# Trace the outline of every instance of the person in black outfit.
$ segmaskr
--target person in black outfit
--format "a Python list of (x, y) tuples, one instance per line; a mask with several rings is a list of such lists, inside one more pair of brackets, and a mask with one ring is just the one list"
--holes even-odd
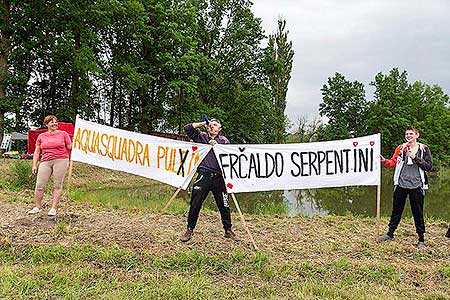
[(432, 158), (430, 150), (425, 144), (418, 143), (419, 132), (415, 127), (409, 126), (405, 132), (405, 138), (406, 142), (397, 147), (391, 159), (387, 159), (381, 156), (381, 162), (388, 167), (395, 168), (394, 177), (393, 207), (387, 233), (379, 237), (379, 241), (388, 241), (394, 239), (394, 233), (400, 222), (405, 205), (406, 198), (409, 197), (412, 214), (413, 214), (416, 231), (418, 235), (418, 248), (425, 248), (424, 240), (425, 224), (423, 210), (425, 191), (428, 187), (428, 181), (426, 172), (432, 170)]
[[(225, 231), (225, 237), (230, 238), (234, 240), (238, 240), (235, 234), (232, 230), (231, 216), (226, 188), (221, 169), (213, 151), (210, 151), (205, 158), (200, 164), (197, 170), (198, 175), (193, 186), (187, 223), (187, 229), (180, 239), (181, 241), (186, 242), (190, 240), (197, 222), (202, 204), (211, 190), (214, 197), (221, 216), (221, 220)], [(208, 122), (190, 123), (185, 126), (185, 132), (194, 142), (213, 145), (218, 144), (230, 144), (227, 138), (218, 134), (222, 128), (220, 121), (216, 119), (212, 119)], [(201, 127), (206, 127), (208, 132), (203, 132), (198, 129)]]

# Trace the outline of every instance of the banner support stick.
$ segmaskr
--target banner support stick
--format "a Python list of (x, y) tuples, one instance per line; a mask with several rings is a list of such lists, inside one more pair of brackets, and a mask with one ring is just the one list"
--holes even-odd
[(165, 212), (175, 198), (181, 190), (181, 187), (179, 187), (174, 193), (172, 196), (165, 205), (159, 213), (155, 219), (155, 221), (158, 221)]
[(376, 214), (377, 222), (377, 236), (380, 236), (380, 216), (381, 198), (381, 184), (377, 185), (377, 210)]
[(67, 189), (66, 187), (67, 195), (68, 199), (70, 199), (70, 192), (72, 177), (73, 166), (73, 162), (74, 161), (70, 160), (69, 165), (67, 181)]
[[(382, 174), (381, 171), (382, 167), (380, 162), (379, 180), (379, 184), (377, 186), (377, 200), (376, 215), (377, 221), (376, 219), (377, 227), (377, 240), (380, 235), (380, 217), (381, 197), (381, 184), (382, 180), (381, 175)], [(381, 133), (380, 130), (377, 134), (379, 138), (380, 144), (378, 147), (378, 150), (380, 154), (380, 157), (382, 157), (381, 154)]]
[(245, 220), (238, 203), (236, 198), (233, 192), (231, 195), (233, 199), (235, 205), (237, 209), (244, 227), (250, 239), (255, 250), (258, 250), (258, 248), (248, 227)]
[[(64, 199), (66, 196), (68, 200), (71, 200), (70, 193), (71, 184), (72, 180), (73, 166), (73, 161), (71, 160), (69, 160), (68, 174), (67, 177), (67, 185), (66, 189), (64, 193)], [(63, 207), (64, 215), (68, 215), (68, 209), (65, 203), (67, 202), (65, 200), (62, 205), (63, 205)]]

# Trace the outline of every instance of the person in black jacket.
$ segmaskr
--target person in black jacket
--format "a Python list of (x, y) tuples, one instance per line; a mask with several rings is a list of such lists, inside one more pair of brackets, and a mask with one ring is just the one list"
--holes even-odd
[[(234, 240), (238, 240), (235, 234), (232, 230), (231, 216), (226, 188), (221, 169), (213, 151), (210, 151), (205, 158), (200, 164), (197, 170), (198, 174), (193, 186), (187, 223), (187, 229), (180, 239), (181, 241), (186, 242), (190, 240), (197, 222), (202, 204), (211, 190), (219, 210), (226, 238), (230, 238)], [(192, 123), (185, 125), (185, 132), (194, 142), (213, 145), (218, 144), (229, 144), (228, 138), (219, 134), (222, 128), (220, 120), (212, 119), (207, 122)], [(206, 127), (208, 132), (203, 132), (198, 129), (201, 127)]]

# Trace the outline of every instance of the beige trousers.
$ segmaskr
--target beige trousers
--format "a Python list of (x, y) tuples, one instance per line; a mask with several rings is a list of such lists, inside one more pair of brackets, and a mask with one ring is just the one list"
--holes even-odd
[(53, 174), (53, 185), (54, 189), (61, 189), (65, 174), (68, 168), (69, 164), (69, 159), (68, 158), (64, 159), (54, 159), (49, 161), (41, 162), (38, 169), (36, 185), (36, 189), (43, 189), (48, 182), (51, 175)]

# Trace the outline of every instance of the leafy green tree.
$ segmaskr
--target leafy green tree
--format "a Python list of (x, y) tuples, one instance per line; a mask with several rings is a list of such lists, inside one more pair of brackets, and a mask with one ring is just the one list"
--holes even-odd
[(27, 125), (27, 121), (31, 121), (36, 125), (40, 125), (44, 116), (50, 113), (57, 114), (59, 118), (65, 121), (73, 121), (77, 112), (92, 116), (98, 103), (92, 100), (92, 82), (98, 74), (97, 59), (100, 55), (95, 31), (102, 27), (104, 20), (96, 6), (103, 1), (92, 2), (52, 0), (46, 1), (20, 1), (20, 6), (16, 10), (14, 33), (13, 37), (14, 45), (10, 58), (12, 69), (16, 81), (11, 92), (20, 102), (21, 109), (15, 111), (16, 122)]
[(100, 63), (102, 76), (95, 82), (98, 100), (101, 104), (103, 114), (98, 121), (121, 128), (132, 130), (136, 130), (136, 117), (137, 111), (134, 100), (139, 90), (147, 87), (152, 77), (146, 74), (143, 59), (143, 45), (145, 40), (149, 39), (147, 32), (149, 19), (148, 14), (142, 1), (105, 1), (100, 8), (104, 13), (106, 19), (110, 20), (99, 33), (99, 37), (103, 54), (100, 58)]
[(400, 73), (398, 69), (394, 68), (386, 75), (379, 73), (375, 76), (375, 80), (370, 84), (375, 87), (374, 98), (369, 106), (368, 123), (368, 127), (370, 131), (376, 131), (381, 133), (383, 149), (392, 152), (395, 147), (404, 140), (404, 134), (405, 128), (413, 122), (411, 111), (412, 105), (416, 105), (411, 97), (410, 88), (407, 78), (407, 71)]
[(445, 165), (450, 165), (450, 155), (448, 149), (450, 149), (450, 131), (448, 130), (450, 127), (450, 105), (449, 96), (443, 92), (441, 87), (437, 85), (431, 86), (427, 84), (419, 82), (415, 82), (412, 86), (413, 91), (417, 97), (417, 101), (420, 105), (417, 109), (417, 121), (416, 125), (419, 130), (421, 130), (421, 135), (420, 139), (429, 146), (435, 159), (436, 160)]
[(288, 85), (291, 77), (294, 52), (292, 48), (292, 41), (288, 41), (288, 35), (289, 31), (286, 30), (286, 21), (279, 17), (278, 22), (278, 26), (276, 34), (269, 35), (268, 47), (265, 50), (266, 61), (265, 62), (266, 72), (268, 76), (271, 91), (273, 100), (273, 108), (275, 115), (275, 143), (281, 143), (284, 139), (287, 119), (284, 113), (286, 108), (286, 97), (288, 89)]
[(370, 104), (370, 113), (368, 119), (369, 130), (379, 130), (382, 134), (382, 140), (383, 152), (387, 155), (391, 155), (397, 145), (404, 142), (404, 132), (407, 126), (412, 125), (418, 128), (421, 135), (420, 140), (428, 144), (436, 161), (440, 161), (445, 164), (449, 164), (449, 158), (446, 149), (449, 149), (449, 134), (447, 128), (450, 128), (449, 103), (449, 97), (442, 90), (439, 86), (432, 86), (418, 81), (411, 84), (408, 81), (406, 70), (400, 73), (398, 69), (394, 68), (386, 75), (379, 73), (375, 76), (375, 80), (371, 83), (375, 88), (374, 100)]
[(187, 122), (200, 119), (202, 113), (222, 119), (228, 136), (235, 142), (269, 142), (275, 140), (273, 126), (285, 113), (275, 110), (261, 42), (265, 38), (260, 20), (253, 15), (250, 0), (122, 0), (70, 1), (66, 0), (24, 1), (4, 0), (2, 13), (1, 36), (2, 49), (0, 63), (1, 69), (0, 86), (1, 90), (0, 119), (6, 114), (13, 117), (16, 128), (26, 128), (30, 122), (39, 126), (44, 116), (50, 113), (55, 114), (63, 121), (73, 121), (76, 114), (95, 121), (130, 130), (149, 132), (156, 130), (180, 132)]
[[(197, 20), (198, 8), (193, 1), (176, 1), (174, 6), (171, 0), (166, 2), (165, 7), (161, 11), (165, 15), (160, 17), (161, 22), (154, 32), (157, 48), (152, 49), (155, 55), (161, 57), (155, 64), (160, 66), (155, 77), (158, 81), (158, 85), (160, 89), (157, 99), (162, 109), (154, 116), (155, 124), (152, 130), (159, 129), (174, 131), (180, 133), (184, 132), (183, 128), (186, 123), (189, 115), (193, 109), (192, 103), (198, 96), (199, 73), (200, 73), (204, 59), (203, 55), (196, 50), (197, 43), (196, 38), (198, 27)], [(159, 6), (162, 1), (158, 1)], [(158, 37), (164, 37), (159, 40)], [(151, 46), (154, 47), (155, 43)]]
[(335, 73), (334, 77), (328, 78), (327, 84), (323, 85), (322, 90), (323, 101), (319, 107), (319, 114), (328, 118), (328, 123), (323, 134), (325, 139), (339, 139), (348, 138), (354, 136), (361, 136), (367, 134), (367, 122), (366, 118), (367, 114), (368, 104), (365, 98), (365, 94), (364, 85), (357, 81), (349, 82), (341, 73)]
[[(27, 127), (26, 124), (28, 112), (26, 100), (28, 95), (27, 84), (31, 77), (31, 59), (27, 54), (32, 47), (34, 38), (33, 37), (37, 30), (33, 24), (33, 12), (38, 10), (39, 4), (28, 1), (3, 0), (1, 4), (0, 17), (1, 20), (0, 25), (0, 141), (2, 140), (4, 129), (9, 130), (13, 127), (18, 131), (22, 131)], [(5, 118), (8, 114), (9, 118)]]
[(191, 119), (200, 117), (202, 112), (224, 120), (225, 132), (233, 142), (267, 142), (273, 140), (273, 110), (265, 72), (263, 66), (263, 50), (260, 45), (264, 37), (260, 19), (256, 18), (251, 9), (252, 2), (239, 0), (209, 0), (197, 2), (197, 22), (198, 26), (196, 34), (197, 51), (202, 55), (198, 86), (198, 101), (194, 100), (191, 107), (196, 107), (189, 116)]
[(0, 18), (1, 18), (0, 33), (0, 143), (2, 142), (5, 125), (5, 114), (11, 111), (13, 104), (10, 98), (5, 94), (8, 84), (9, 70), (8, 59), (9, 53), (11, 49), (11, 42), (12, 28), (10, 19), (11, 7), (11, 1), (7, 0), (3, 0), (2, 2)]

